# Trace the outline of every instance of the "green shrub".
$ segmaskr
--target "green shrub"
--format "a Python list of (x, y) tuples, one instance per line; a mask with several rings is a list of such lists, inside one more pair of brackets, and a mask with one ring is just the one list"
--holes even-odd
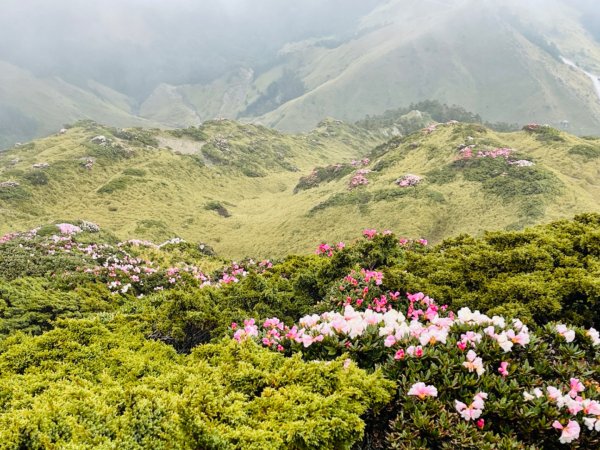
[(223, 204), (217, 201), (209, 201), (204, 207), (204, 209), (217, 212), (219, 215), (226, 218), (231, 216), (231, 215), (228, 210), (227, 210)]
[(362, 438), (364, 431), (363, 413), (389, 402), (392, 383), (383, 380), (379, 373), (369, 375), (354, 366), (344, 367), (343, 360), (330, 363), (302, 361), (299, 357), (289, 358), (261, 349), (251, 343), (241, 346), (234, 342), (202, 346), (186, 358), (179, 356), (168, 346), (146, 340), (127, 323), (106, 325), (97, 320), (62, 321), (58, 328), (34, 339), (16, 335), (0, 344), (0, 448), (122, 448), (191, 449), (313, 449), (330, 448), (349, 449)]
[(42, 278), (25, 277), (12, 281), (0, 281), (0, 338), (5, 337), (14, 331), (21, 331), (31, 334), (39, 334), (51, 328), (52, 322), (58, 318), (78, 318), (87, 313), (113, 310), (116, 307), (106, 286), (99, 284), (89, 286), (83, 285), (76, 286), (71, 291), (61, 289), (54, 283)]
[(428, 182), (441, 185), (453, 182), (457, 176), (457, 172), (452, 165), (448, 165), (439, 169), (435, 169), (430, 171), (425, 174)]
[(38, 186), (47, 185), (49, 181), (49, 177), (45, 172), (38, 170), (27, 173), (22, 177), (30, 184), (34, 186)]
[(561, 136), (561, 132), (554, 128), (547, 125), (530, 124), (523, 127), (523, 130), (527, 132), (536, 136), (536, 139), (542, 142), (563, 142), (564, 138)]
[(318, 167), (313, 170), (311, 174), (300, 178), (294, 189), (294, 193), (304, 190), (316, 187), (323, 183), (340, 179), (353, 172), (354, 168), (348, 164), (336, 164), (323, 167)]
[(569, 153), (570, 154), (582, 156), (584, 159), (589, 160), (600, 158), (600, 147), (596, 147), (588, 145), (577, 145), (570, 148)]
[(207, 134), (202, 130), (202, 127), (196, 127), (192, 126), (185, 129), (181, 129), (171, 130), (169, 133), (174, 136), (180, 138), (187, 137), (192, 139), (196, 141), (207, 141), (209, 138)]
[(20, 186), (8, 187), (0, 187), (0, 201), (14, 203), (23, 201), (31, 197), (31, 192), (24, 187), (19, 185)]

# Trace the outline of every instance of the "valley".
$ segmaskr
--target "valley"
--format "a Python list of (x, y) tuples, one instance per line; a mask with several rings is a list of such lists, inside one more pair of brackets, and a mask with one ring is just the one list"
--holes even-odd
[[(209, 244), (225, 257), (278, 256), (291, 252), (307, 252), (313, 247), (315, 235), (327, 240), (345, 240), (359, 229), (373, 227), (392, 230), (409, 238), (426, 238), (434, 242), (459, 233), (480, 233), (487, 229), (517, 229), (583, 212), (600, 211), (600, 139), (580, 138), (552, 128), (536, 125), (517, 132), (496, 132), (477, 124), (456, 123), (436, 124), (421, 113), (415, 124), (418, 130), (402, 137), (390, 137), (390, 128), (364, 128), (328, 118), (310, 133), (294, 135), (226, 120), (207, 122), (202, 127), (168, 131), (149, 129), (120, 130), (85, 121), (60, 134), (26, 144), (0, 154), (0, 182), (19, 184), (15, 186), (3, 185), (0, 192), (1, 232), (30, 228), (52, 221), (91, 220), (115, 232), (121, 238), (167, 239), (175, 236)], [(400, 187), (397, 180), (410, 173), (422, 179), (416, 186)], [(495, 155), (496, 149), (507, 149), (507, 154)], [(107, 140), (94, 144), (96, 136), (103, 136)], [(357, 176), (365, 181), (353, 186)]]

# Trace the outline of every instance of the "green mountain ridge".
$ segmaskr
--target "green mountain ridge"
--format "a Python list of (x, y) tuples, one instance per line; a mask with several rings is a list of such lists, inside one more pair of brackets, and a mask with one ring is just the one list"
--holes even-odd
[[(569, 131), (577, 135), (600, 134), (600, 99), (592, 80), (583, 70), (600, 77), (600, 45), (580, 4), (559, 0), (521, 2), (516, 0), (494, 1), (465, 0), (445, 1), (388, 0), (363, 15), (356, 25), (348, 24), (345, 33), (309, 36), (302, 40), (285, 42), (269, 61), (222, 61), (226, 68), (208, 78), (199, 76), (184, 83), (167, 78), (146, 87), (147, 94), (134, 93), (102, 81), (102, 74), (69, 83), (69, 67), (64, 68), (65, 77), (37, 74), (16, 63), (0, 60), (0, 147), (46, 135), (60, 128), (62, 124), (84, 118), (121, 127), (142, 126), (185, 127), (221, 117), (257, 123), (287, 131), (308, 131), (327, 115), (351, 122), (398, 106), (433, 98), (449, 104), (459, 104), (492, 122), (547, 123), (557, 128), (564, 121), (569, 121)], [(133, 72), (126, 80), (133, 83), (137, 77)], [(563, 57), (577, 65), (573, 67), (563, 61)], [(172, 62), (174, 67), (182, 64), (180, 60)]]
[[(167, 131), (155, 129), (116, 129), (89, 122), (79, 123), (65, 132), (0, 153), (0, 232), (28, 229), (48, 222), (81, 219), (92, 220), (123, 238), (147, 238), (157, 240), (178, 236), (191, 241), (205, 241), (226, 257), (278, 256), (291, 252), (311, 252), (316, 236), (329, 241), (349, 239), (361, 228), (393, 229), (398, 235), (435, 241), (460, 233), (479, 233), (486, 229), (516, 229), (584, 212), (600, 212), (600, 139), (583, 139), (545, 126), (509, 133), (494, 132), (478, 124), (453, 123), (434, 125), (405, 136), (387, 137), (382, 133), (328, 118), (310, 133), (298, 135), (283, 134), (268, 128), (225, 120), (211, 121), (197, 128)], [(398, 180), (412, 173), (423, 180), (413, 187), (398, 187)], [(351, 189), (351, 183), (359, 174), (368, 181)], [(509, 155), (495, 155), (498, 149), (508, 149)], [(465, 146), (471, 148), (472, 158), (465, 158)]]

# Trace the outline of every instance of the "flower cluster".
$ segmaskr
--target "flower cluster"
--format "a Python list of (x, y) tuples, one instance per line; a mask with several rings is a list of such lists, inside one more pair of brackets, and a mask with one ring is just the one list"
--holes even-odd
[(61, 223), (56, 225), (56, 226), (61, 234), (69, 235), (76, 234), (82, 232), (82, 229), (78, 226), (68, 223)]
[(566, 410), (565, 412), (568, 417), (566, 426), (557, 420), (553, 422), (552, 426), (561, 431), (560, 443), (569, 443), (578, 438), (580, 433), (580, 426), (576, 419), (578, 415), (582, 415), (582, 420), (585, 426), (590, 430), (600, 431), (600, 402), (590, 399), (583, 398), (580, 394), (585, 391), (585, 387), (581, 381), (577, 378), (571, 378), (568, 387), (569, 391), (565, 393), (555, 386), (547, 386), (545, 392), (541, 388), (536, 388), (529, 392), (523, 392), (524, 401), (535, 401), (539, 399), (553, 403), (558, 410)]
[(421, 182), (422, 178), (417, 175), (409, 174), (407, 174), (397, 179), (395, 182), (399, 187), (408, 187), (415, 186)]
[(535, 165), (535, 163), (531, 161), (527, 160), (511, 160), (513, 161), (508, 161), (509, 164), (512, 165), (519, 167), (530, 167)]
[[(490, 317), (478, 311), (462, 308), (454, 313), (422, 293), (407, 294), (408, 306), (404, 312), (388, 306), (378, 309), (358, 302), (353, 298), (364, 293), (363, 284), (370, 283), (373, 287), (384, 278), (380, 273), (364, 269), (345, 277), (340, 289), (341, 294), (351, 293), (352, 301), (342, 302), (342, 310), (309, 315), (300, 319), (296, 325), (288, 326), (277, 318), (269, 318), (259, 327), (252, 318), (245, 322), (243, 330), (233, 324), (236, 340), (254, 339), (275, 351), (288, 353), (301, 352), (310, 358), (327, 359), (348, 352), (362, 362), (370, 361), (369, 366), (384, 364), (386, 372), (401, 374), (422, 359), (430, 363), (451, 352), (457, 352), (463, 359), (449, 359), (455, 366), (446, 366), (450, 373), (463, 372), (469, 380), (469, 386), (479, 387), (469, 403), (452, 395), (457, 386), (436, 385), (413, 379), (405, 395), (422, 401), (439, 397), (452, 402), (455, 411), (465, 421), (473, 423), (479, 429), (483, 429), (487, 423), (484, 418), (489, 395), (493, 396), (493, 405), (498, 405), (498, 394), (510, 385), (515, 387), (515, 373), (528, 368), (513, 367), (513, 362), (535, 349), (535, 345), (529, 350), (529, 343), (539, 341), (522, 321), (498, 316)], [(555, 406), (544, 410), (554, 422), (552, 426), (561, 431), (560, 443), (571, 442), (579, 437), (580, 422), (592, 431), (600, 429), (600, 403), (586, 394), (586, 384), (572, 376), (564, 393), (559, 387), (549, 386), (544, 394), (537, 386), (530, 394), (527, 388), (520, 399), (524, 409), (529, 401), (549, 401)], [(580, 336), (587, 346), (600, 347), (599, 332), (592, 328), (578, 334), (562, 324), (547, 327), (548, 332), (570, 344)], [(500, 385), (491, 393), (488, 388)], [(430, 373), (424, 369), (419, 374)]]
[[(361, 171), (357, 171), (350, 180), (349, 183), (348, 189), (351, 190), (359, 186), (364, 185), (368, 185), (368, 180), (364, 175), (364, 174), (369, 172)], [(364, 173), (359, 173), (359, 172), (363, 172)]]
[(474, 397), (472, 402), (468, 405), (458, 400), (455, 400), (455, 408), (464, 420), (469, 421), (477, 419), (481, 416), (485, 405), (485, 401), (488, 397), (488, 394), (483, 392), (478, 392)]
[(341, 250), (346, 247), (344, 242), (338, 242), (338, 243), (334, 245), (330, 245), (326, 243), (323, 243), (318, 246), (315, 252), (318, 255), (323, 255), (328, 257), (332, 257), (335, 252), (336, 251)]
[(510, 148), (497, 148), (487, 151), (477, 151), (477, 158), (503, 158), (507, 159), (514, 150)]
[(352, 160), (350, 164), (354, 167), (365, 166), (369, 164), (370, 162), (369, 158), (364, 158), (361, 160)]

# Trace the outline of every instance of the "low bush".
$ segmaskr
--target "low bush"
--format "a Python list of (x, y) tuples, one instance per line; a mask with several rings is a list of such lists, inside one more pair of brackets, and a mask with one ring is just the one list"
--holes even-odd
[(590, 160), (600, 158), (600, 147), (596, 147), (589, 145), (577, 145), (570, 148), (569, 154), (581, 156), (586, 160)]
[(341, 360), (333, 362), (304, 362), (299, 357), (287, 358), (250, 344), (241, 346), (233, 342), (201, 346), (189, 356), (179, 356), (167, 345), (146, 340), (126, 323), (105, 325), (97, 320), (62, 321), (57, 329), (35, 338), (16, 335), (0, 343), (0, 449), (78, 447), (76, 448), (233, 449), (313, 449), (332, 448), (349, 449), (362, 438), (365, 429), (362, 414), (389, 401), (393, 384), (384, 380), (379, 373), (369, 374)]

